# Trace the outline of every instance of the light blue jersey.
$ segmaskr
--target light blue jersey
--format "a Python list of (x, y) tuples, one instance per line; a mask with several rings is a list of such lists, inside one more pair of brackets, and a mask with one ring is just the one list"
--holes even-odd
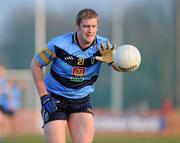
[(13, 99), (11, 101), (7, 101), (9, 102), (9, 106), (6, 108), (12, 109), (10, 110), (17, 111), (20, 107), (20, 98), (21, 94), (20, 87), (16, 84), (18, 83), (13, 83), (13, 84), (10, 89), (11, 91), (11, 95), (9, 96), (13, 96), (11, 98)]
[(0, 106), (4, 108), (5, 105), (6, 107), (7, 101), (6, 103), (6, 98), (8, 93), (8, 89), (7, 80), (3, 79), (0, 79)]
[(36, 56), (37, 61), (43, 66), (45, 66), (51, 62), (52, 61), (50, 72), (46, 75), (45, 80), (45, 82), (47, 90), (57, 95), (59, 95), (67, 98), (76, 99), (84, 97), (88, 95), (94, 91), (94, 84), (98, 77), (100, 69), (101, 63), (101, 62), (96, 60), (95, 57), (100, 55), (98, 48), (102, 42), (106, 44), (108, 40), (105, 38), (98, 36), (96, 36), (96, 38), (92, 44), (86, 49), (83, 50), (79, 45), (77, 39), (77, 34), (75, 33), (68, 33), (68, 34), (52, 39), (48, 44), (47, 48), (37, 53)]

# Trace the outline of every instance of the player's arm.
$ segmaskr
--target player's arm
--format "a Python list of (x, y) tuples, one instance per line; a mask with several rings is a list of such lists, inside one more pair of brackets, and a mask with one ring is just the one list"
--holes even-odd
[(37, 89), (40, 97), (42, 97), (44, 95), (48, 94), (48, 93), (45, 86), (44, 79), (43, 70), (43, 66), (37, 62), (37, 60), (35, 56), (32, 61), (32, 65), (31, 66), (33, 78)]
[[(44, 95), (48, 94), (48, 93), (45, 86), (44, 79), (43, 71), (43, 67), (48, 65), (55, 57), (55, 53), (51, 50), (53, 49), (50, 50), (50, 48), (45, 48), (40, 50), (39, 50), (32, 60), (32, 62), (31, 66), (33, 78), (37, 89), (40, 97), (42, 97)], [(53, 47), (52, 45), (51, 47)]]
[(49, 93), (48, 92), (46, 88), (44, 80), (43, 67), (44, 66), (50, 63), (50, 62), (54, 57), (53, 53), (52, 53), (46, 48), (45, 50), (40, 52), (33, 58), (31, 67), (32, 69), (32, 73), (35, 84), (39, 94), (41, 100), (42, 108), (45, 112), (52, 113), (56, 111), (57, 109), (57, 108), (56, 104), (55, 104), (53, 99)]

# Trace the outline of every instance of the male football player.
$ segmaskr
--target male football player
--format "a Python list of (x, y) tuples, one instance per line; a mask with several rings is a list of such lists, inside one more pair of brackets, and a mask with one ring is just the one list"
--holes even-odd
[[(32, 71), (34, 80), (41, 100), (42, 108), (41, 112), (44, 123), (43, 125), (46, 142), (51, 143), (66, 143), (66, 129), (68, 125), (70, 134), (72, 138), (73, 143), (92, 143), (94, 134), (94, 121), (92, 108), (91, 101), (91, 94), (94, 90), (94, 84), (98, 77), (100, 68), (102, 61), (110, 65), (114, 62), (112, 57), (114, 49), (114, 46), (111, 47), (110, 42), (109, 44), (108, 39), (97, 35), (99, 19), (97, 12), (90, 8), (86, 8), (79, 11), (76, 18), (76, 31), (60, 36), (56, 37), (49, 41), (47, 47), (39, 52), (35, 55), (32, 61)], [(46, 74), (44, 79), (43, 71), (43, 67), (49, 64), (51, 63), (50, 71)]]

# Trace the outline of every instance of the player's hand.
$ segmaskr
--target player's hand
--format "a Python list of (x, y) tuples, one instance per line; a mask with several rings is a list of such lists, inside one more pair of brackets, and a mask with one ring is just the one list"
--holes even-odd
[(111, 47), (109, 42), (108, 40), (107, 47), (102, 43), (100, 48), (99, 46), (99, 49), (101, 56), (97, 56), (95, 57), (97, 61), (98, 60), (104, 62), (108, 64), (112, 64), (113, 62), (113, 54), (115, 50), (116, 47), (114, 43), (111, 49)]
[(48, 94), (41, 97), (42, 110), (43, 109), (45, 109), (48, 113), (52, 113), (56, 111), (57, 109), (57, 107), (52, 97)]

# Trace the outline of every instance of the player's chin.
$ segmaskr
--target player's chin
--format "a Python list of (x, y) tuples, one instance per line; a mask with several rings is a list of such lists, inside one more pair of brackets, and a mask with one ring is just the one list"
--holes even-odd
[(95, 37), (87, 37), (86, 39), (87, 43), (92, 43), (94, 41)]

